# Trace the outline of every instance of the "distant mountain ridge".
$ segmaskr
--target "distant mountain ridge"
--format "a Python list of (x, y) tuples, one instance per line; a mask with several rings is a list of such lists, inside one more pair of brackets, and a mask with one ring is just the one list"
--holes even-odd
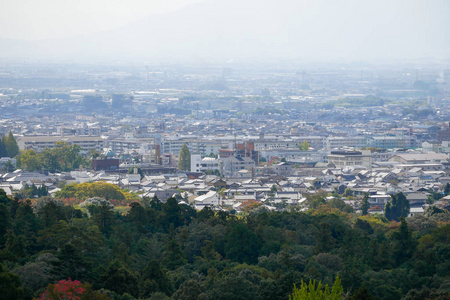
[[(212, 60), (217, 59), (226, 60), (237, 57), (261, 60), (274, 58), (317, 59), (325, 59), (330, 57), (360, 59), (366, 57), (416, 57), (425, 56), (448, 57), (447, 49), (450, 43), (446, 29), (446, 13), (450, 13), (449, 5), (445, 5), (445, 0), (440, 0), (429, 3), (421, 0), (415, 1), (407, 7), (400, 1), (364, 1), (348, 0), (344, 2), (327, 0), (313, 1), (284, 2), (247, 0), (243, 1), (232, 0), (228, 1), (211, 0), (203, 3), (196, 3), (175, 12), (152, 16), (132, 23), (120, 28), (87, 36), (36, 41), (28, 41), (0, 39), (0, 57), (55, 58), (78, 60), (88, 59), (185, 60)], [(443, 11), (435, 12), (440, 9), (439, 3), (442, 3)]]

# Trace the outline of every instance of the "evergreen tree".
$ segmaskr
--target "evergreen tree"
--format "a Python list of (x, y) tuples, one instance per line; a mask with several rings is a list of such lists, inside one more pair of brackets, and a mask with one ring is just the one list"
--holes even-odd
[(113, 260), (109, 265), (101, 277), (102, 280), (106, 289), (113, 291), (120, 295), (127, 293), (136, 297), (138, 293), (138, 282), (134, 274), (124, 267), (118, 260)]
[(15, 138), (14, 137), (11, 131), (10, 130), (8, 137), (6, 137), (5, 142), (5, 146), (8, 158), (9, 157), (14, 157), (18, 155), (19, 153), (19, 148)]
[(416, 242), (412, 236), (411, 231), (408, 227), (406, 220), (402, 216), (400, 226), (398, 230), (393, 234), (393, 255), (395, 260), (398, 265), (410, 259), (413, 255), (416, 248)]
[(183, 145), (180, 152), (179, 157), (178, 165), (178, 169), (184, 171), (190, 171), (190, 165), (191, 155), (188, 148), (186, 144), (183, 144)]
[(402, 217), (407, 217), (409, 213), (410, 209), (410, 205), (408, 200), (407, 200), (405, 195), (401, 192), (398, 193), (394, 195), (391, 195), (391, 201), (387, 202), (385, 206), (385, 217), (389, 220), (393, 220), (398, 221)]
[(57, 254), (57, 260), (52, 262), (52, 268), (51, 272), (56, 280), (66, 278), (70, 278), (78, 280), (83, 281), (90, 278), (90, 269), (88, 265), (81, 255), (77, 250), (72, 244), (68, 243), (69, 244), (64, 245)]
[(152, 293), (157, 292), (161, 292), (168, 295), (172, 292), (172, 289), (170, 281), (165, 272), (161, 270), (159, 263), (155, 260), (151, 260), (148, 264), (143, 270), (139, 280), (139, 285), (138, 283), (140, 297), (144, 298), (149, 297)]
[(363, 199), (362, 198), (362, 203), (361, 207), (362, 213), (363, 216), (368, 214), (368, 210), (370, 207), (369, 200), (368, 202), (369, 196), (367, 193), (365, 193)]
[(23, 290), (20, 286), (20, 281), (19, 276), (7, 271), (0, 263), (0, 291), (1, 299), (8, 300), (16, 300), (23, 299), (23, 294), (24, 294)]
[(0, 140), (0, 157), (6, 157), (7, 155), (6, 146), (5, 142), (6, 142), (5, 134), (4, 136), (3, 134)]

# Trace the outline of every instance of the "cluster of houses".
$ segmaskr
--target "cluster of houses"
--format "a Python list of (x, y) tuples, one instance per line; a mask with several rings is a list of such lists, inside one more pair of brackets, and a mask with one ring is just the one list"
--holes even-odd
[[(17, 170), (13, 172), (1, 174), (0, 187), (10, 195), (22, 189), (27, 185), (46, 186), (51, 196), (59, 190), (58, 185), (61, 181), (81, 183), (86, 182), (104, 181), (135, 192), (141, 197), (157, 198), (164, 202), (171, 197), (176, 197), (180, 202), (192, 205), (199, 210), (206, 206), (219, 210), (224, 209), (237, 211), (244, 210), (247, 203), (258, 203), (270, 210), (281, 210), (291, 207), (302, 210), (308, 208), (307, 196), (325, 192), (331, 196), (326, 199), (340, 198), (356, 210), (360, 209), (360, 200), (366, 193), (369, 197), (370, 213), (383, 213), (384, 205), (391, 199), (390, 195), (400, 192), (404, 193), (410, 202), (410, 215), (422, 213), (427, 205), (436, 205), (449, 209), (450, 197), (442, 195), (446, 185), (450, 183), (450, 164), (447, 154), (410, 152), (399, 153), (384, 161), (369, 161), (370, 165), (366, 165), (367, 153), (359, 151), (341, 151), (330, 155), (329, 162), (319, 163), (311, 167), (295, 167), (289, 162), (279, 162), (264, 166), (259, 166), (249, 157), (203, 158), (193, 155), (191, 161), (192, 172), (176, 172), (161, 174), (142, 175), (137, 172), (123, 172), (119, 169), (114, 171), (95, 170), (87, 170), (53, 174), (44, 174)], [(217, 174), (205, 174), (205, 170), (197, 170), (197, 166), (207, 165), (209, 169), (216, 168), (222, 170)], [(339, 155), (339, 167), (333, 161)]]

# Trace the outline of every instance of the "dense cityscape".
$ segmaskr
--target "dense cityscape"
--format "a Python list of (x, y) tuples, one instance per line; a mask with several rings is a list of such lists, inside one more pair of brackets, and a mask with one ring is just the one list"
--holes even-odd
[(359, 63), (340, 65), (236, 64), (231, 62), (224, 65), (99, 65), (6, 63), (0, 69), (1, 132), (0, 255), (3, 294), (9, 299), (56, 299), (64, 289), (84, 299), (306, 299), (300, 293), (317, 291), (325, 299), (448, 299), (449, 295), (450, 150), (449, 69), (446, 63), (372, 65)]

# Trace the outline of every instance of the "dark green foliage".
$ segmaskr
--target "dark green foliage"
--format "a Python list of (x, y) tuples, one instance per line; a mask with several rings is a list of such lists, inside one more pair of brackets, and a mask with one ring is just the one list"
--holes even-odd
[(412, 234), (405, 219), (402, 217), (400, 226), (398, 230), (394, 232), (392, 236), (393, 242), (393, 257), (397, 264), (400, 264), (408, 260), (413, 256), (416, 246), (416, 241), (412, 238)]
[(109, 265), (101, 277), (101, 279), (106, 289), (116, 292), (119, 295), (123, 295), (125, 292), (135, 297), (139, 296), (138, 295), (138, 282), (136, 276), (122, 265), (119, 260), (113, 260)]
[(51, 268), (51, 262), (56, 259), (54, 255), (49, 253), (43, 253), (37, 258), (33, 262), (29, 262), (24, 265), (13, 270), (13, 273), (17, 274), (20, 278), (21, 283), (24, 290), (26, 299), (32, 298), (35, 291), (45, 288), (50, 282), (51, 278), (50, 274)]
[(61, 248), (58, 252), (56, 256), (56, 260), (52, 262), (52, 268), (51, 272), (55, 279), (58, 280), (66, 278), (71, 278), (75, 280), (86, 281), (90, 279), (91, 275), (91, 270), (88, 264), (77, 250), (73, 245), (68, 243)]
[(16, 194), (20, 199), (34, 198), (38, 198), (43, 197), (48, 195), (48, 190), (46, 186), (42, 185), (38, 187), (34, 184), (33, 183), (30, 187), (27, 183), (25, 185), (20, 192)]
[(232, 227), (230, 232), (227, 236), (226, 240), (227, 242), (225, 250), (226, 256), (228, 259), (242, 263), (243, 262), (247, 263), (252, 264), (256, 263), (258, 256), (259, 246), (256, 234), (250, 230), (244, 225), (239, 223)]
[(20, 280), (18, 276), (12, 273), (7, 271), (1, 263), (0, 265), (0, 291), (1, 299), (8, 300), (19, 300), (23, 299), (24, 294), (23, 290), (20, 286)]
[(202, 210), (197, 213), (197, 219), (200, 221), (206, 221), (214, 217), (214, 212), (209, 206), (205, 206)]
[(5, 135), (2, 135), (1, 139), (0, 137), (0, 157), (7, 157), (8, 155), (6, 148), (6, 139)]
[(44, 227), (50, 227), (57, 223), (61, 220), (65, 220), (64, 206), (59, 202), (57, 202), (50, 198), (46, 199), (41, 199), (39, 206), (36, 206), (36, 210), (41, 222)]
[(206, 295), (205, 294), (205, 288), (197, 281), (192, 279), (184, 282), (180, 287), (173, 295), (173, 299), (176, 300), (192, 300), (205, 299)]
[(400, 193), (393, 195), (391, 195), (391, 201), (387, 202), (385, 206), (385, 216), (388, 220), (392, 220), (399, 221), (402, 216), (404, 218), (408, 216), (410, 210), (410, 206), (409, 202), (404, 194), (400, 192)]
[(139, 297), (144, 298), (149, 297), (152, 293), (157, 292), (161, 292), (167, 295), (171, 295), (172, 289), (170, 282), (165, 273), (160, 267), (159, 263), (155, 260), (151, 260), (148, 264), (143, 270), (139, 280)]
[(328, 252), (329, 251), (333, 248), (335, 242), (332, 236), (331, 228), (329, 224), (327, 223), (321, 223), (320, 225), (320, 229), (318, 239), (317, 237), (316, 253)]
[(7, 156), (12, 158), (13, 157), (17, 156), (19, 153), (19, 148), (17, 144), (16, 140), (13, 135), (11, 131), (10, 131), (7, 137), (5, 138), (4, 143), (6, 151)]
[(101, 203), (103, 204), (97, 205), (89, 205), (88, 208), (89, 211), (92, 219), (97, 226), (104, 235), (109, 236), (112, 231), (112, 227), (114, 223), (114, 212), (112, 207), (110, 206), (105, 202)]
[(10, 226), (10, 215), (8, 209), (5, 204), (1, 203), (0, 204), (0, 247), (4, 245), (5, 241), (5, 235), (7, 231)]
[(180, 246), (175, 240), (171, 239), (167, 242), (167, 248), (165, 252), (164, 251), (164, 256), (162, 262), (165, 267), (171, 270), (175, 269), (178, 267), (183, 265), (186, 261), (184, 257)]
[(368, 214), (368, 210), (370, 207), (369, 200), (368, 202), (369, 196), (366, 192), (362, 200), (361, 207), (362, 214), (363, 216)]
[(191, 163), (191, 155), (189, 150), (186, 144), (183, 144), (179, 154), (178, 167), (179, 170), (184, 171), (190, 171), (191, 167), (190, 165)]
[(224, 300), (247, 300), (258, 299), (258, 294), (257, 285), (240, 275), (238, 276), (228, 276), (220, 279), (215, 282), (213, 287), (208, 293), (211, 299)]
[(366, 287), (365, 286), (361, 286), (350, 298), (350, 300), (374, 300), (375, 298), (370, 295)]
[[(118, 214), (109, 205), (87, 206), (83, 213), (49, 197), (40, 197), (32, 207), (30, 201), (7, 197), (0, 189), (0, 258), (2, 263), (20, 277), (25, 298), (29, 299), (37, 295), (37, 291), (55, 280), (71, 278), (91, 283), (96, 290), (105, 289), (113, 299), (231, 299), (248, 299), (287, 300), (295, 283), (297, 287), (311, 279), (331, 286), (338, 273), (345, 291), (353, 299), (418, 299), (425, 297), (444, 300), (450, 290), (450, 236), (448, 211), (430, 207), (424, 214), (389, 224), (379, 218), (368, 215), (363, 217), (332, 212), (320, 208), (306, 212), (275, 212), (263, 211), (243, 217), (236, 217), (225, 211), (215, 212), (208, 208), (198, 212), (188, 205), (180, 204), (173, 197), (163, 204), (157, 199), (144, 198), (140, 203), (132, 203), (127, 214)], [(309, 199), (318, 204), (323, 200), (323, 195), (319, 193)], [(341, 207), (341, 200), (331, 204)]]

